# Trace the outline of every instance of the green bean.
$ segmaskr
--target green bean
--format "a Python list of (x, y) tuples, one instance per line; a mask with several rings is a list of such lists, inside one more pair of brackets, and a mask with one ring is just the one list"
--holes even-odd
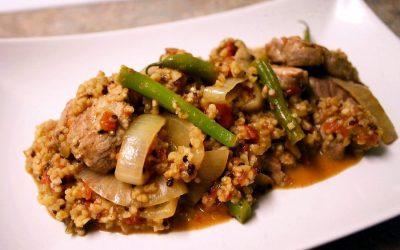
[(243, 199), (242, 199), (237, 203), (228, 202), (226, 203), (230, 214), (236, 218), (239, 222), (244, 223), (250, 218), (252, 213), (252, 209), (251, 206), (247, 200)]
[(303, 20), (299, 20), (300, 24), (301, 22), (305, 27), (303, 35), (303, 40), (310, 43), (311, 42), (311, 38), (310, 31), (308, 24), (304, 21)]
[(200, 59), (187, 54), (177, 54), (168, 56), (159, 62), (150, 64), (146, 69), (146, 75), (149, 68), (155, 66), (164, 67), (178, 70), (183, 72), (189, 75), (195, 76), (200, 78), (211, 84), (215, 82), (217, 78), (217, 73), (215, 70), (214, 66), (210, 63)]
[(229, 147), (235, 147), (238, 138), (232, 133), (213, 120), (209, 118), (201, 111), (186, 101), (180, 96), (159, 83), (153, 80), (149, 77), (133, 70), (125, 66), (122, 66), (119, 73), (119, 81), (123, 86), (133, 90), (146, 97), (157, 101), (161, 106), (174, 113), (179, 109), (181, 113), (187, 115), (187, 119), (204, 132), (221, 143)]
[(293, 117), (286, 101), (284, 98), (283, 93), (279, 81), (270, 64), (262, 60), (256, 60), (255, 63), (258, 73), (259, 78), (262, 84), (266, 85), (269, 89), (268, 94), (268, 101), (273, 110), (274, 114), (277, 119), (279, 123), (285, 130), (287, 134), (289, 140), (293, 145), (300, 140), (305, 136), (303, 131), (298, 123), (294, 117)]

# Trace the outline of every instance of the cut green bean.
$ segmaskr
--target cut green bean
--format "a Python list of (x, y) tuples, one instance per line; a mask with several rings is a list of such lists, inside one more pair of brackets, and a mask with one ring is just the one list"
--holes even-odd
[(244, 223), (250, 218), (252, 213), (252, 209), (251, 206), (247, 200), (243, 199), (242, 199), (237, 203), (228, 202), (226, 203), (230, 214), (236, 218), (239, 222)]
[(293, 116), (284, 97), (279, 81), (270, 64), (262, 60), (256, 60), (255, 63), (257, 69), (260, 82), (268, 87), (268, 101), (273, 110), (274, 114), (277, 119), (279, 123), (285, 130), (287, 134), (289, 140), (293, 145), (305, 137), (304, 133), (300, 126), (296, 120)]
[(299, 22), (303, 24), (305, 27), (303, 34), (303, 40), (307, 42), (311, 43), (311, 37), (310, 30), (308, 24), (304, 21), (303, 20), (299, 20)]
[(164, 86), (148, 77), (125, 66), (122, 66), (119, 73), (119, 82), (125, 87), (131, 89), (148, 98), (156, 100), (160, 105), (175, 114), (178, 109), (181, 114), (186, 115), (188, 120), (204, 132), (221, 143), (229, 147), (235, 147), (238, 138), (232, 133), (213, 120), (209, 118), (201, 111), (183, 99), (178, 95)]
[(177, 54), (171, 55), (166, 57), (159, 62), (150, 64), (146, 69), (146, 75), (149, 68), (155, 66), (163, 67), (168, 68), (175, 69), (183, 72), (189, 75), (195, 76), (200, 78), (211, 84), (215, 82), (217, 78), (217, 73), (215, 70), (214, 66), (210, 63), (201, 59), (192, 56), (187, 54)]

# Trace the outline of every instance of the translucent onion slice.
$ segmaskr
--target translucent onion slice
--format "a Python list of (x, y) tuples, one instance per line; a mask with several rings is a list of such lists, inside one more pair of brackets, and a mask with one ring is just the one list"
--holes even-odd
[(252, 98), (245, 104), (241, 107), (242, 110), (249, 111), (253, 111), (261, 109), (263, 107), (263, 103), (264, 99), (262, 96), (260, 88), (258, 84), (256, 84), (253, 89), (253, 98)]
[(245, 81), (245, 79), (241, 78), (227, 78), (223, 86), (215, 86), (217, 85), (210, 86), (205, 88), (203, 94), (203, 99), (207, 102), (219, 104), (226, 104), (231, 102), (239, 95), (240, 91), (240, 89), (238, 85), (239, 84)]
[(174, 215), (177, 207), (179, 198), (175, 198), (167, 202), (154, 206), (146, 208), (141, 212), (140, 211), (140, 216), (144, 218), (151, 219), (163, 219), (171, 217)]
[(335, 79), (335, 82), (341, 87), (350, 93), (350, 94), (364, 109), (368, 111), (376, 118), (377, 126), (381, 128), (383, 131), (382, 139), (385, 144), (389, 144), (395, 141), (398, 137), (396, 132), (394, 126), (377, 99), (375, 97), (369, 89), (369, 88), (363, 85), (347, 81), (342, 81), (338, 79)]
[[(167, 131), (168, 141), (176, 146), (181, 146), (190, 147), (190, 137), (194, 129), (198, 129), (191, 123), (185, 120), (180, 119), (176, 116), (170, 115), (163, 116), (167, 119), (165, 127)], [(193, 157), (191, 161), (198, 169), (203, 161), (204, 153), (204, 146), (202, 142), (200, 145), (195, 145), (198, 147), (192, 147), (191, 150)]]
[(117, 162), (115, 173), (115, 177), (120, 181), (136, 185), (143, 185), (147, 179), (143, 172), (143, 168), (148, 152), (153, 141), (159, 131), (165, 123), (165, 118), (158, 115), (144, 114), (137, 117), (130, 125), (124, 137)]
[(153, 183), (158, 187), (156, 192), (148, 194), (148, 202), (142, 203), (135, 201), (136, 205), (140, 207), (149, 207), (161, 204), (167, 202), (171, 200), (179, 197), (184, 194), (188, 192), (188, 190), (186, 186), (183, 182), (179, 181), (175, 181), (171, 187), (167, 186), (167, 181), (163, 176), (159, 176), (155, 178)]
[(198, 202), (204, 193), (210, 188), (214, 181), (220, 177), (223, 173), (226, 167), (227, 162), (229, 155), (229, 150), (225, 148), (210, 151), (206, 151), (201, 167), (198, 172), (198, 177), (202, 181), (199, 183), (195, 183), (193, 182), (189, 184), (189, 192), (187, 196), (188, 201), (193, 205)]
[(236, 52), (234, 56), (235, 61), (239, 66), (242, 69), (246, 69), (248, 68), (250, 64), (254, 59), (249, 50), (241, 40), (240, 43)]
[(84, 168), (79, 174), (79, 175), (83, 182), (87, 184), (93, 191), (102, 197), (116, 204), (123, 206), (129, 206), (131, 203), (131, 198), (132, 188), (129, 184), (122, 182), (118, 180), (112, 175), (101, 174), (91, 171), (90, 169)]

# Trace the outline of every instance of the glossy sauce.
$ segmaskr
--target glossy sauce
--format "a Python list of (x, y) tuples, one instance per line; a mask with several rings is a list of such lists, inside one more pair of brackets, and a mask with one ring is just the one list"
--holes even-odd
[[(283, 188), (296, 188), (305, 187), (316, 183), (322, 181), (339, 173), (355, 164), (361, 160), (362, 156), (347, 156), (343, 159), (338, 161), (318, 154), (306, 164), (300, 164), (293, 168), (286, 171), (287, 177)], [(203, 211), (197, 207), (193, 208), (187, 208), (176, 215), (171, 224), (172, 231), (194, 230), (203, 228), (228, 221), (232, 217), (228, 214), (227, 207), (221, 205), (208, 211)]]
[(286, 170), (286, 179), (283, 188), (296, 188), (305, 187), (316, 183), (338, 174), (344, 170), (360, 161), (362, 157), (360, 156), (347, 156), (343, 159), (338, 161), (329, 158), (319, 154), (314, 157), (306, 164), (299, 164), (294, 168)]
[[(294, 168), (286, 170), (287, 178), (283, 187), (284, 188), (299, 188), (308, 186), (324, 180), (337, 174), (360, 161), (362, 157), (360, 156), (346, 156), (343, 160), (337, 161), (330, 159), (321, 155), (317, 155), (306, 164), (299, 164)], [(226, 222), (232, 218), (229, 214), (227, 208), (222, 203), (205, 211), (198, 206), (192, 207), (185, 207), (174, 216), (170, 221), (170, 225), (171, 231), (179, 231), (196, 230)], [(132, 230), (124, 234), (137, 233), (150, 233), (154, 231), (150, 230)], [(108, 229), (104, 231), (114, 231), (121, 232), (119, 229), (113, 230)]]
[(197, 206), (193, 208), (189, 207), (186, 208), (175, 216), (172, 221), (171, 225), (172, 231), (180, 231), (195, 230), (204, 228), (210, 226), (228, 221), (232, 217), (228, 213), (228, 211), (225, 205), (219, 204), (221, 205), (213, 207), (206, 211), (204, 211)]

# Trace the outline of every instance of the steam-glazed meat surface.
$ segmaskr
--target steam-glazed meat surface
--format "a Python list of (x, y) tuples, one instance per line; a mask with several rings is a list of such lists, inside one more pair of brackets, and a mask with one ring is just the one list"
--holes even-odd
[(59, 128), (65, 133), (67, 145), (76, 159), (81, 160), (90, 168), (97, 172), (104, 173), (114, 168), (116, 163), (116, 156), (122, 141), (122, 139), (131, 119), (131, 114), (134, 108), (126, 102), (127, 91), (120, 86), (108, 81), (109, 80), (101, 75), (96, 78), (103, 81), (101, 92), (106, 94), (102, 96), (93, 96), (81, 106), (78, 106), (83, 110), (77, 111), (76, 109), (79, 99), (72, 100), (66, 106), (59, 123)]
[(285, 93), (290, 95), (294, 93), (300, 93), (302, 88), (308, 84), (308, 72), (299, 68), (284, 66), (272, 65), (272, 68), (276, 74), (280, 81), (280, 86), (281, 84), (282, 89)]
[(274, 38), (271, 42), (266, 45), (266, 52), (267, 56), (271, 61), (273, 63), (281, 64), (291, 66), (299, 67), (316, 66), (320, 65), (324, 63), (324, 52), (325, 48), (314, 44), (308, 43), (303, 40), (298, 36), (292, 37)]
[(359, 82), (358, 73), (349, 60), (348, 60), (347, 55), (340, 50), (331, 51), (324, 47), (316, 44), (307, 42), (296, 36), (291, 37), (275, 38), (265, 46), (266, 55), (273, 63), (297, 67), (320, 67), (329, 75), (345, 80), (349, 80)]
[(346, 91), (336, 84), (334, 79), (332, 78), (325, 78), (325, 79), (314, 77), (310, 77), (309, 81), (309, 85), (311, 88), (313, 93), (316, 97), (320, 99), (323, 98), (334, 97), (338, 99), (338, 100), (347, 101), (347, 100), (351, 102), (352, 103), (356, 103), (356, 102), (352, 96)]

